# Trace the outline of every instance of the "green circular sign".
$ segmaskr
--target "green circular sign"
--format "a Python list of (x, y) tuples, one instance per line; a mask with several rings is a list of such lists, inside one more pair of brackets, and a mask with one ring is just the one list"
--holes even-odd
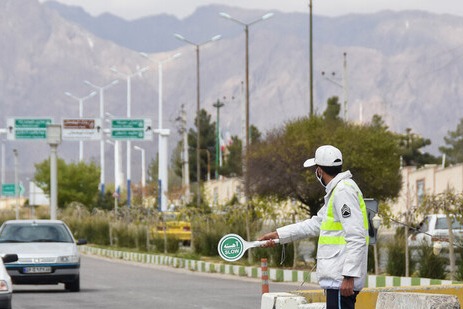
[(219, 254), (224, 260), (229, 261), (235, 261), (240, 259), (243, 255), (245, 251), (244, 241), (239, 235), (233, 234), (228, 234), (221, 238), (218, 245), (218, 250)]

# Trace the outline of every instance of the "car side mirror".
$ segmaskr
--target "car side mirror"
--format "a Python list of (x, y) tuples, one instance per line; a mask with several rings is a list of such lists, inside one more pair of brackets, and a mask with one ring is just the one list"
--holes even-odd
[(2, 257), (3, 263), (10, 263), (18, 261), (18, 255), (16, 254), (7, 254)]
[(77, 241), (77, 245), (83, 245), (87, 244), (87, 240), (85, 239), (80, 239)]

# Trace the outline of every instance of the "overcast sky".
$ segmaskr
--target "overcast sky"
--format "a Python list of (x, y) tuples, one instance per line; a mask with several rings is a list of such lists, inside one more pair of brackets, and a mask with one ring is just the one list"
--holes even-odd
[[(98, 15), (104, 12), (109, 12), (115, 15), (128, 19), (134, 19), (149, 15), (155, 15), (163, 13), (167, 13), (182, 18), (191, 14), (197, 7), (215, 3), (236, 6), (244, 8), (248, 8), (270, 10), (277, 10), (285, 12), (308, 12), (308, 6), (309, 0), (195, 0), (54, 0), (63, 3), (82, 7), (88, 12), (93, 15)], [(313, 11), (314, 15), (336, 16), (352, 13), (371, 13), (386, 9), (399, 11), (397, 10), (419, 9), (441, 14), (446, 13), (463, 16), (463, 0), (313, 0)], [(42, 2), (48, 0), (39, 0)]]

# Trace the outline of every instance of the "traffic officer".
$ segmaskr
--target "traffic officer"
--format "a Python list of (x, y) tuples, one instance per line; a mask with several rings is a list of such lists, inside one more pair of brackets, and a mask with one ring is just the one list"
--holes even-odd
[[(287, 243), (313, 236), (319, 236), (317, 255), (317, 275), (320, 286), (326, 291), (326, 309), (348, 309), (355, 308), (356, 297), (363, 287), (367, 276), (368, 236), (368, 220), (366, 208), (361, 191), (352, 178), (350, 171), (341, 172), (343, 160), (341, 151), (332, 145), (323, 145), (316, 150), (315, 157), (305, 161), (303, 167), (314, 169), (316, 177), (326, 190), (326, 194), (324, 198), (324, 205), (315, 216), (304, 221), (278, 228), (276, 231), (261, 236), (259, 240), (279, 239), (281, 244)], [(265, 246), (273, 246), (274, 242), (269, 241)]]

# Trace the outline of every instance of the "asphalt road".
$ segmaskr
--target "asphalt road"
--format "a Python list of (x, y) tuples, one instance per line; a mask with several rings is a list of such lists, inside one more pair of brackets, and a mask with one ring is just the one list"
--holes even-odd
[[(28, 285), (14, 285), (13, 304), (13, 309), (27, 309), (58, 308), (75, 309), (80, 308), (142, 309), (146, 308), (173, 309), (191, 308), (212, 309), (256, 309), (260, 308), (261, 296), (261, 280), (218, 274), (206, 274), (168, 267), (138, 264), (92, 257), (83, 255), (81, 269), (81, 291), (77, 293), (65, 292), (63, 284), (57, 285), (38, 286)], [(276, 283), (270, 282), (270, 292), (288, 292), (300, 289), (313, 289), (318, 287), (305, 283), (302, 288), (299, 283)]]

